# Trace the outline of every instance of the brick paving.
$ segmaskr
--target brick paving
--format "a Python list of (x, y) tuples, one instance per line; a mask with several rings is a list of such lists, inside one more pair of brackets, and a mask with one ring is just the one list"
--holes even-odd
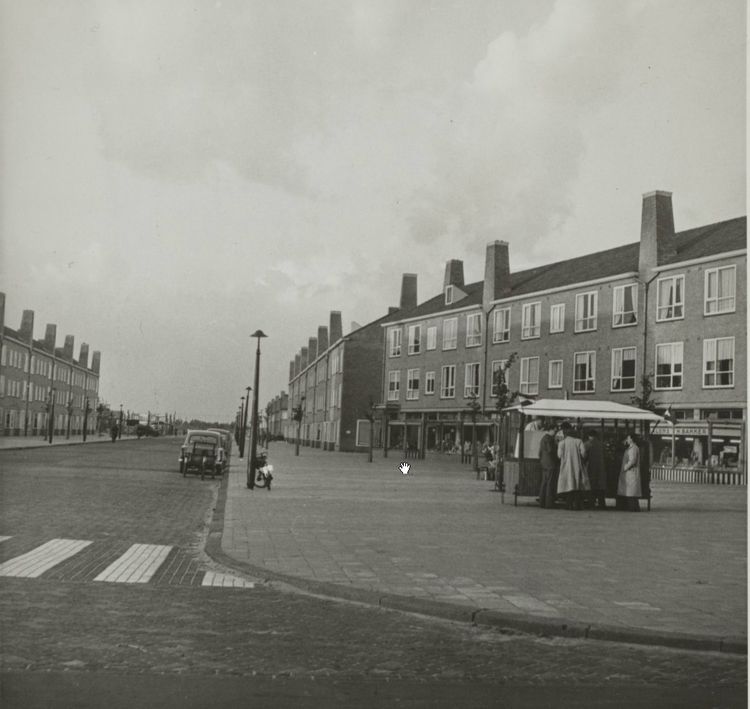
[(244, 462), (235, 460), (222, 494), (226, 494), (221, 548), (231, 559), (288, 577), (336, 584), (342, 593), (351, 588), (453, 604), (460, 608), (487, 609), (518, 617), (579, 622), (655, 632), (687, 633), (708, 637), (747, 638), (747, 566), (746, 487), (653, 483), (653, 511), (638, 514), (592, 511), (541, 510), (528, 499), (515, 508), (509, 495), (503, 504), (492, 482), (481, 481), (454, 456), (433, 456), (424, 461), (413, 460), (409, 475), (400, 474), (398, 452), (384, 459), (380, 451), (371, 465), (363, 455), (330, 453), (302, 447), (297, 458), (293, 446), (279, 442), (271, 445), (269, 458), (276, 470), (272, 491), (246, 489)]

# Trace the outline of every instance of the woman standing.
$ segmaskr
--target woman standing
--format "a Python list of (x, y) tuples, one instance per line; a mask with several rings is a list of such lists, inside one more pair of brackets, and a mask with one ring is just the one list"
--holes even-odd
[(559, 442), (557, 452), (560, 463), (557, 491), (558, 495), (564, 495), (566, 502), (566, 509), (573, 510), (581, 510), (583, 506), (583, 492), (591, 490), (584, 462), (586, 455), (586, 450), (581, 440), (572, 436), (572, 427), (568, 422), (564, 422), (561, 427), (564, 436), (563, 440)]
[(629, 434), (625, 441), (627, 448), (623, 456), (621, 470), (618, 485), (618, 495), (621, 503), (617, 508), (632, 511), (639, 511), (639, 499), (642, 495), (640, 475), (640, 452), (635, 434)]

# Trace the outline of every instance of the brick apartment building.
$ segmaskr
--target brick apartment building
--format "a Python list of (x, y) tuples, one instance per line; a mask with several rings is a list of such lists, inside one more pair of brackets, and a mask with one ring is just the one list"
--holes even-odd
[[(443, 291), (414, 309), (380, 324), (385, 335), (382, 398), (387, 405), (388, 446), (413, 448), (422, 452), (464, 440), (467, 415), (473, 401), (480, 410), (478, 426), (480, 440), (489, 440), (493, 430), (489, 414), (495, 407), (494, 374), (515, 352), (517, 359), (507, 371), (509, 388), (536, 398), (604, 399), (626, 404), (641, 393), (641, 375), (652, 374), (653, 400), (662, 411), (670, 406), (679, 420), (692, 422), (693, 439), (705, 439), (688, 453), (704, 460), (735, 448), (734, 462), (746, 460), (744, 426), (747, 417), (746, 384), (746, 217), (675, 233), (670, 193), (658, 191), (643, 196), (641, 237), (639, 242), (514, 273), (509, 270), (509, 244), (498, 240), (487, 246), (484, 281), (465, 285), (462, 261), (452, 260), (446, 266)], [(726, 427), (711, 430), (711, 421)]]
[(56, 346), (56, 324), (47, 324), (44, 341), (33, 339), (34, 311), (24, 309), (20, 329), (14, 330), (5, 325), (5, 293), (0, 294), (0, 436), (43, 436), (48, 432), (50, 420), (56, 435), (81, 435), (85, 424), (88, 433), (95, 432), (98, 399), (101, 353), (95, 350), (89, 367), (89, 347), (85, 342), (81, 345), (78, 358), (74, 358), (74, 336), (66, 335), (62, 349)]

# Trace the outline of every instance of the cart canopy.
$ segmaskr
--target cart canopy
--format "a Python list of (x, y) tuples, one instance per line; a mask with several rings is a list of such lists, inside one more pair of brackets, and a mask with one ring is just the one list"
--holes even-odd
[(652, 412), (634, 407), (608, 401), (596, 400), (539, 399), (531, 403), (524, 402), (504, 409), (504, 411), (521, 411), (528, 416), (540, 416), (570, 418), (614, 419), (657, 422), (664, 421), (664, 417)]

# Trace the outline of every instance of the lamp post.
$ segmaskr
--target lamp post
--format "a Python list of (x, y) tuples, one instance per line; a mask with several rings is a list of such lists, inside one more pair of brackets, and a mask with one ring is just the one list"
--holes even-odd
[(68, 416), (67, 418), (67, 422), (66, 439), (70, 439), (71, 421), (73, 409), (73, 402), (72, 398), (69, 400), (66, 408)]
[(122, 435), (123, 421), (123, 407), (121, 403), (120, 407), (119, 418), (119, 422), (118, 439), (121, 439)]
[(476, 472), (478, 469), (478, 455), (476, 437), (476, 425), (477, 417), (481, 410), (481, 405), (478, 401), (476, 396), (471, 396), (469, 403), (469, 411), (472, 423), (472, 432), (471, 457), (473, 470)]
[(241, 423), (241, 433), (239, 447), (240, 445), (240, 459), (244, 459), (245, 448), (246, 444), (247, 430), (248, 414), (250, 406), (250, 392), (252, 388), (248, 386), (246, 389), (246, 396), (241, 398), (244, 400), (244, 406), (243, 417)]
[(53, 440), (54, 426), (54, 413), (55, 395), (56, 391), (55, 387), (51, 387), (47, 404), (48, 422), (49, 443), (51, 444)]
[(83, 442), (86, 442), (87, 434), (87, 427), (88, 415), (91, 411), (90, 403), (88, 397), (85, 398), (84, 414), (83, 437)]
[(251, 426), (251, 441), (250, 456), (247, 469), (247, 487), (252, 490), (255, 485), (255, 461), (257, 449), (258, 415), (259, 364), (260, 362), (260, 339), (267, 337), (261, 330), (258, 330), (250, 336), (257, 338), (256, 358), (253, 397), (253, 412)]
[(293, 408), (293, 418), (297, 423), (297, 432), (295, 450), (295, 455), (299, 457), (299, 452), (301, 432), (301, 423), (304, 416), (304, 408), (305, 396), (301, 396), (299, 404)]

